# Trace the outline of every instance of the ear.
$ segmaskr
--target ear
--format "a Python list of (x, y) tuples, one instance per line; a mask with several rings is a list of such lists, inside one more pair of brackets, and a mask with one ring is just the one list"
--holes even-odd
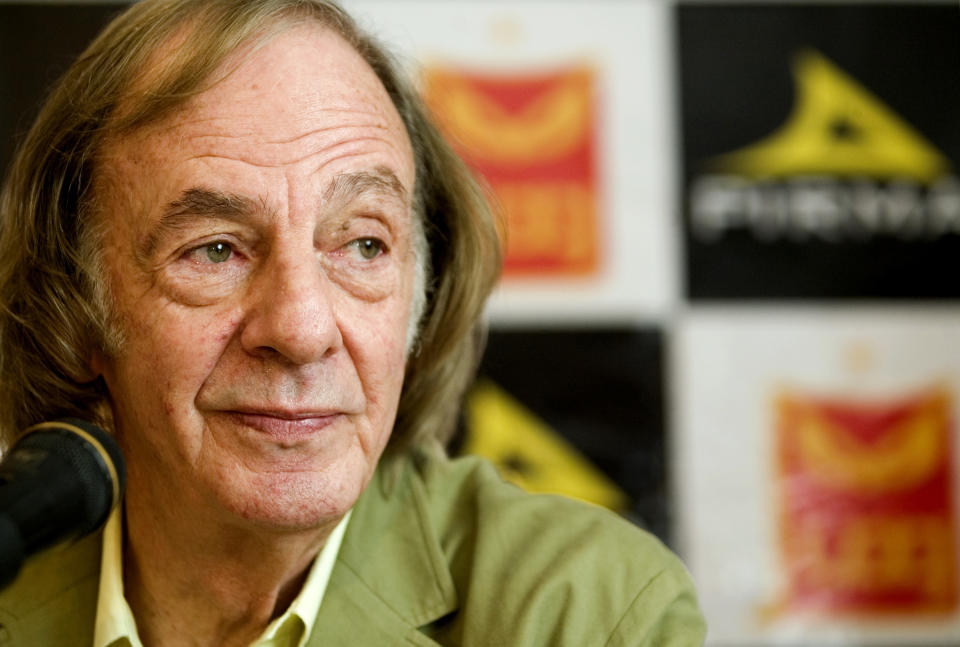
[(87, 371), (82, 375), (75, 376), (76, 380), (81, 383), (91, 382), (104, 375), (108, 366), (108, 361), (106, 355), (99, 349), (91, 352), (90, 356), (86, 364)]

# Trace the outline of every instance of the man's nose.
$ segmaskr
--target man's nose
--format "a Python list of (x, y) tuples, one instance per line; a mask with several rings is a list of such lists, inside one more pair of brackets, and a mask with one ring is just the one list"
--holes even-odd
[(292, 364), (303, 365), (318, 361), (337, 350), (343, 343), (337, 320), (334, 303), (336, 288), (326, 276), (316, 254), (308, 252), (295, 259), (289, 257), (272, 259), (267, 262), (254, 282), (245, 325), (241, 335), (241, 343), (246, 351), (257, 356), (280, 356)]

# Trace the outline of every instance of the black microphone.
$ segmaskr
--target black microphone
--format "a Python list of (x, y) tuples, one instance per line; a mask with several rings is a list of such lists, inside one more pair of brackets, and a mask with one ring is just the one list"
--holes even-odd
[(126, 478), (125, 467), (121, 452), (113, 438), (99, 427), (77, 419), (68, 418), (62, 420), (40, 423), (28, 429), (0, 460), (0, 588), (4, 587), (14, 579), (27, 557), (62, 540), (81, 537), (94, 531), (102, 525), (122, 496)]

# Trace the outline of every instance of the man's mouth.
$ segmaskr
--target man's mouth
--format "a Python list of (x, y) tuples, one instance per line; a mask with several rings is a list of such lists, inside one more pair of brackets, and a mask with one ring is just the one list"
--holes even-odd
[(284, 411), (262, 410), (242, 410), (223, 412), (237, 424), (267, 435), (279, 441), (286, 442), (293, 442), (307, 438), (321, 431), (345, 417), (344, 413), (336, 411)]

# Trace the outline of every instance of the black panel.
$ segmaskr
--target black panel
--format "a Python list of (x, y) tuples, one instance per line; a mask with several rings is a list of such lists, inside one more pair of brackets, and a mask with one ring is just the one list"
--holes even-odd
[[(960, 235), (950, 228), (960, 223), (960, 184), (955, 184), (960, 160), (960, 13), (955, 4), (813, 4), (803, 3), (726, 5), (713, 3), (679, 5), (676, 14), (682, 130), (683, 192), (687, 293), (693, 300), (829, 298), (955, 298), (960, 296), (960, 282), (955, 279), (956, 258), (960, 258)], [(791, 61), (803, 50), (817, 51), (902, 119), (950, 161), (950, 166), (939, 177), (903, 188), (896, 177), (795, 176), (758, 184), (770, 196), (783, 199), (800, 182), (813, 187), (823, 197), (842, 203), (862, 187), (883, 199), (904, 194), (912, 207), (910, 223), (898, 228), (845, 227), (828, 235), (804, 230), (802, 226), (785, 228), (765, 239), (749, 226), (731, 227), (711, 241), (692, 230), (692, 190), (697, 180), (712, 172), (711, 162), (722, 154), (753, 145), (788, 121), (795, 101)], [(953, 224), (945, 229), (930, 223), (931, 201), (942, 198), (952, 202)], [(836, 210), (842, 219), (850, 215), (843, 205)], [(842, 134), (837, 123), (839, 136), (857, 136), (855, 129)]]
[(504, 389), (549, 425), (610, 478), (627, 494), (631, 502), (626, 515), (668, 541), (670, 524), (667, 493), (667, 460), (665, 455), (662, 332), (654, 329), (634, 330), (567, 329), (544, 331), (496, 331), (491, 334), (480, 372), (481, 378), (488, 378)]
[(101, 29), (123, 6), (115, 4), (67, 5), (39, 4), (0, 4), (0, 123), (0, 170), (6, 171), (16, 143), (29, 128), (43, 98), (55, 81)]

